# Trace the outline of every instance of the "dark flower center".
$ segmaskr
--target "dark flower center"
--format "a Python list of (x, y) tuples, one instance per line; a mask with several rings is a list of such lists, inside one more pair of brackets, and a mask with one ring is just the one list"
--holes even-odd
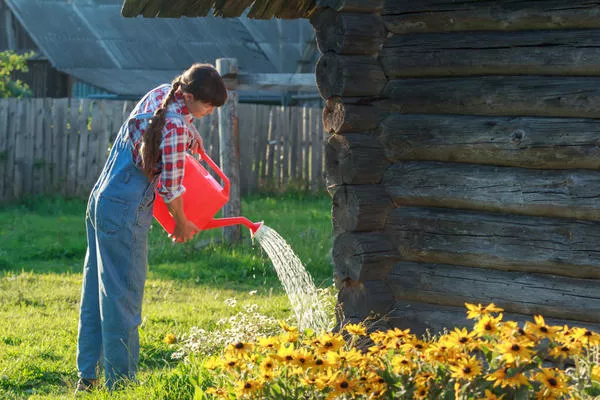
[(245, 389), (249, 389), (253, 386), (251, 384), (247, 382), (248, 383), (245, 383), (244, 387)]
[(540, 326), (540, 331), (544, 333), (548, 333), (549, 332), (546, 326), (542, 326), (541, 328)]
[(463, 372), (466, 374), (468, 374), (472, 372), (471, 368), (468, 366), (467, 366), (463, 368)]
[(344, 381), (340, 383), (340, 387), (344, 389), (348, 388), (349, 386), (348, 382)]
[(463, 344), (467, 342), (468, 342), (468, 338), (464, 337), (461, 337), (459, 340), (459, 342)]
[(548, 382), (550, 385), (550, 386), (555, 387), (557, 386), (557, 382), (555, 378), (550, 378), (549, 377)]
[(244, 348), (244, 344), (242, 342), (238, 342), (237, 344), (236, 342), (235, 348), (238, 349), (242, 349)]
[(518, 344), (514, 344), (511, 346), (511, 350), (514, 351), (518, 351), (520, 350), (520, 346)]

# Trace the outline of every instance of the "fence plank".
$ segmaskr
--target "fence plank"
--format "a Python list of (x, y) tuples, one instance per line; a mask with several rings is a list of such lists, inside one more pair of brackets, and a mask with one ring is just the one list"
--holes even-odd
[[(120, 128), (135, 103), (111, 100), (55, 99), (2, 99), (0, 105), (0, 202), (20, 199), (24, 196), (42, 193), (58, 193), (67, 197), (88, 195), (106, 159), (108, 151)], [(322, 152), (319, 146), (320, 141), (312, 137), (314, 129), (312, 111), (310, 107), (287, 107), (251, 104), (242, 104), (239, 110), (240, 140), (243, 163), (240, 185), (246, 194), (262, 187), (285, 189), (287, 185), (301, 181), (311, 185), (311, 170), (316, 164), (317, 186), (321, 172)], [(219, 161), (218, 122), (216, 116), (208, 116), (196, 122), (203, 138), (206, 151), (215, 161)]]
[(317, 130), (315, 128), (316, 117), (314, 112), (314, 108), (309, 108), (309, 121), (311, 144), (310, 183), (311, 190), (314, 194), (318, 188), (318, 166), (319, 162), (318, 157), (318, 149), (320, 142)]
[(64, 161), (66, 158), (66, 127), (68, 104), (68, 99), (62, 99), (55, 100), (52, 112), (53, 128), (53, 152), (52, 156), (53, 172), (52, 182), (54, 190), (60, 193), (64, 193), (66, 166)]
[[(10, 133), (8, 127), (8, 112), (9, 102), (0, 102), (0, 203), (5, 200), (5, 184), (6, 186), (11, 182), (7, 176), (6, 172), (8, 161), (8, 136)], [(6, 184), (4, 183), (6, 178)]]
[(35, 113), (32, 116), (32, 123), (33, 127), (32, 132), (33, 137), (32, 138), (33, 147), (32, 158), (32, 185), (30, 193), (34, 195), (37, 195), (44, 192), (44, 174), (43, 170), (45, 169), (44, 154), (44, 99), (40, 98), (32, 99)]

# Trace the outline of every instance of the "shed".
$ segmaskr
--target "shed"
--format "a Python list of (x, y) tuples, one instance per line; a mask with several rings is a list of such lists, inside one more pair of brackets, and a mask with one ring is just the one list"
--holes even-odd
[[(243, 15), (223, 21), (215, 17), (166, 19), (125, 19), (120, 16), (121, 0), (0, 0), (7, 21), (11, 21), (0, 34), (0, 45), (17, 50), (36, 50), (52, 69), (65, 76), (71, 77), (72, 95), (85, 98), (87, 94), (136, 99), (159, 83), (169, 82), (194, 62), (213, 62), (217, 58), (235, 55), (244, 70), (259, 73), (285, 72), (291, 73), (314, 69), (317, 53), (313, 30), (308, 21), (300, 19), (283, 24), (276, 20), (262, 21), (250, 19)], [(282, 93), (242, 92), (241, 99), (279, 99)], [(24, 46), (17, 46), (17, 42), (26, 42)]]
[(121, 14), (127, 17), (204, 16), (209, 14), (235, 18), (247, 8), (249, 18), (308, 18), (312, 23), (321, 55), (315, 70), (320, 95), (326, 100), (322, 123), (330, 135), (326, 145), (327, 187), (332, 197), (334, 275), (346, 321), (362, 320), (373, 313), (386, 316), (380, 322), (421, 332), (466, 325), (464, 303), (493, 303), (505, 309), (506, 317), (519, 321), (541, 313), (549, 322), (600, 328), (600, 252), (596, 249), (600, 236), (600, 89), (600, 4), (577, 0), (514, 1), (362, 0), (214, 1), (125, 0)]

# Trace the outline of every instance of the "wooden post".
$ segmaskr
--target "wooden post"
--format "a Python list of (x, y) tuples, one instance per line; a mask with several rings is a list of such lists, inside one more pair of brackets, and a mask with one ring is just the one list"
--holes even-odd
[[(240, 155), (238, 131), (238, 117), (237, 113), (238, 95), (236, 91), (237, 60), (229, 58), (216, 59), (216, 67), (221, 76), (228, 82), (228, 100), (223, 106), (218, 108), (220, 155), (220, 166), (224, 173), (230, 179), (230, 198), (228, 203), (223, 207), (222, 214), (223, 217), (233, 217), (241, 215), (240, 182)], [(231, 243), (239, 242), (241, 238), (241, 228), (239, 224), (233, 226), (225, 227), (223, 231), (226, 242)]]

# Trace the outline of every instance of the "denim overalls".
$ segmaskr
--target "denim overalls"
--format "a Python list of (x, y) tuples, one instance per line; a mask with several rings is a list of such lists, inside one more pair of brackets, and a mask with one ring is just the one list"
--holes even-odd
[[(88, 247), (84, 265), (78, 336), (77, 361), (78, 374), (82, 378), (97, 379), (97, 367), (103, 362), (107, 386), (110, 390), (120, 379), (134, 379), (139, 357), (139, 338), (138, 327), (141, 322), (141, 311), (144, 287), (147, 271), (147, 251), (148, 233), (153, 217), (153, 208), (157, 179), (150, 181), (133, 160), (132, 147), (127, 120), (122, 126), (101, 174), (91, 192), (86, 213), (86, 220)], [(167, 118), (183, 118), (177, 113), (167, 112)], [(151, 118), (153, 114), (136, 114), (135, 118)]]

